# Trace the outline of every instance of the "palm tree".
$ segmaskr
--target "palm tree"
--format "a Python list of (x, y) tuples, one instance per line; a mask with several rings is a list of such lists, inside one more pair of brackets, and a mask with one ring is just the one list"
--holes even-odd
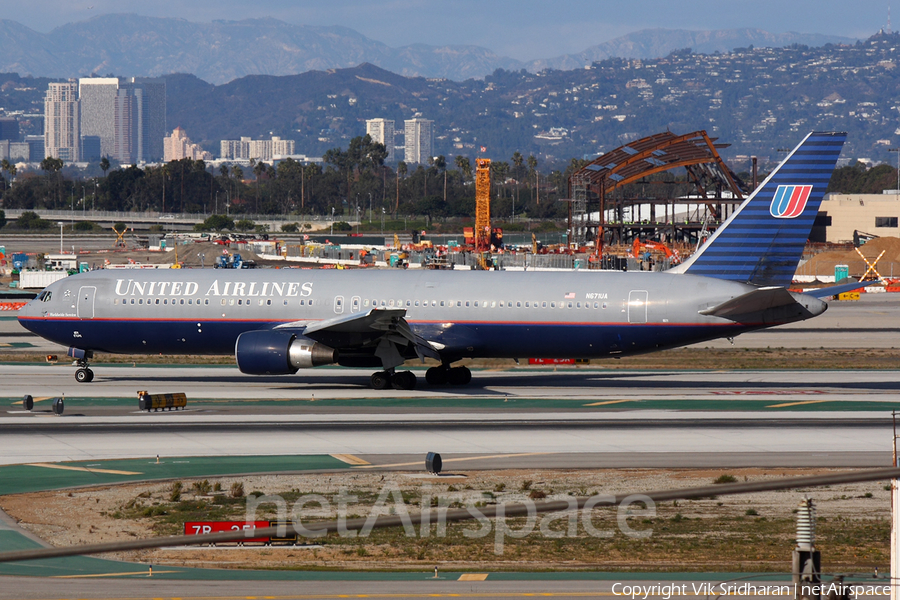
[(109, 159), (105, 156), (103, 156), (100, 161), (99, 165), (105, 177), (107, 172), (111, 166)]
[(239, 165), (234, 164), (231, 169), (232, 175), (235, 180), (234, 185), (234, 189), (233, 198), (237, 196), (237, 190), (238, 182), (242, 181), (244, 176), (243, 171)]
[[(519, 151), (515, 151), (512, 157), (512, 161), (515, 168), (516, 192), (515, 201), (519, 201), (519, 190), (520, 188), (519, 181), (521, 177), (521, 168), (524, 162), (524, 158)], [(513, 211), (514, 214), (514, 208)]]
[(251, 166), (255, 175), (256, 183), (256, 205), (255, 212), (259, 214), (260, 188), (260, 180), (262, 175), (267, 172), (267, 164), (262, 161), (256, 162), (251, 158)]
[(447, 164), (444, 155), (440, 155), (434, 159), (434, 165), (437, 170), (443, 172), (444, 178), (443, 198), (445, 205), (447, 200), (447, 173), (446, 168)]
[(537, 161), (536, 157), (532, 154), (527, 158), (527, 163), (529, 170), (529, 175), (533, 174), (535, 178), (535, 186), (532, 192), (532, 200), (535, 201), (535, 189), (537, 193), (537, 199), (536, 204), (539, 204), (539, 187), (537, 167)]
[[(4, 171), (8, 173), (9, 173), (10, 167), (11, 165), (7, 159), (3, 159), (1, 160), (0, 161), (0, 170)], [(6, 182), (4, 179), (4, 191), (6, 188)]]

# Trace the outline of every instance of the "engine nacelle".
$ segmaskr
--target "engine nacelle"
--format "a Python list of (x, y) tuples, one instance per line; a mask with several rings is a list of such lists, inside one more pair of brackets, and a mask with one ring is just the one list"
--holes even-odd
[(236, 362), (241, 372), (256, 375), (270, 375), (293, 374), (299, 369), (331, 364), (337, 362), (337, 354), (336, 350), (313, 340), (284, 331), (269, 330), (243, 332), (237, 339), (235, 349)]

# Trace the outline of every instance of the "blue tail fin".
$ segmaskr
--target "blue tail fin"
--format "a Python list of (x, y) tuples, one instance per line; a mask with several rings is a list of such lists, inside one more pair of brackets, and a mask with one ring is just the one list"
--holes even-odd
[(786, 286), (790, 284), (797, 267), (826, 189), (846, 138), (846, 133), (826, 132), (814, 132), (809, 134), (693, 256), (673, 271), (743, 282), (764, 286)]

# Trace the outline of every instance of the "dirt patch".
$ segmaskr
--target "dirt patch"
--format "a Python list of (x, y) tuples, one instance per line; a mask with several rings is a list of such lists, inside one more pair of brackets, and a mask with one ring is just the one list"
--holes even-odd
[[(402, 529), (378, 530), (363, 538), (330, 535), (308, 548), (290, 546), (171, 549), (123, 553), (115, 558), (180, 566), (245, 568), (430, 569), (436, 564), (446, 569), (479, 568), (506, 569), (600, 569), (722, 571), (788, 571), (795, 530), (795, 509), (804, 495), (816, 499), (818, 510), (818, 541), (826, 571), (869, 572), (875, 565), (885, 570), (889, 563), (890, 493), (881, 482), (661, 503), (652, 514), (643, 512), (638, 504), (622, 515), (609, 508), (594, 509), (589, 523), (578, 517), (572, 524), (565, 514), (537, 518), (530, 533), (503, 536), (502, 553), (497, 553), (495, 530), (480, 538), (478, 522), (448, 524), (444, 536), (433, 525), (426, 536), (407, 537)], [(48, 493), (44, 492), (1, 497), (0, 506), (26, 528), (57, 546), (181, 533), (184, 520), (244, 520), (247, 500), (230, 497), (233, 484), (240, 484), (246, 492), (281, 496), (292, 508), (302, 499), (304, 521), (337, 517), (340, 493), (354, 498), (343, 501), (349, 516), (368, 516), (380, 501), (382, 514), (417, 513), (424, 505), (475, 506), (526, 501), (530, 498), (557, 500), (596, 493), (609, 494), (707, 485), (724, 474), (740, 481), (828, 473), (829, 469), (645, 469), (473, 471), (457, 479), (420, 479), (409, 473), (362, 472), (276, 476), (210, 478), (208, 487), (185, 479), (176, 497), (172, 481)], [(508, 519), (507, 526), (514, 532), (530, 529), (528, 520)], [(650, 534), (642, 538), (625, 535), (617, 519), (623, 519), (633, 530)], [(277, 516), (263, 505), (256, 517), (266, 520)], [(324, 504), (308, 500), (311, 493), (326, 500)]]

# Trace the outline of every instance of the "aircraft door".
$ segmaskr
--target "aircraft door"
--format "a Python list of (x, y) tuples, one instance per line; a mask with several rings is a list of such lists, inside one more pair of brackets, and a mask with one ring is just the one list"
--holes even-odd
[(637, 324), (642, 323), (647, 323), (647, 315), (648, 291), (644, 290), (634, 290), (629, 293), (628, 308), (628, 322)]
[(94, 319), (94, 303), (96, 290), (96, 286), (82, 286), (79, 290), (76, 313), (79, 319)]
[(355, 296), (351, 298), (351, 312), (354, 313), (359, 312), (361, 303), (361, 300), (359, 296)]
[(343, 314), (344, 302), (343, 296), (336, 296), (334, 300), (334, 312), (337, 314)]

